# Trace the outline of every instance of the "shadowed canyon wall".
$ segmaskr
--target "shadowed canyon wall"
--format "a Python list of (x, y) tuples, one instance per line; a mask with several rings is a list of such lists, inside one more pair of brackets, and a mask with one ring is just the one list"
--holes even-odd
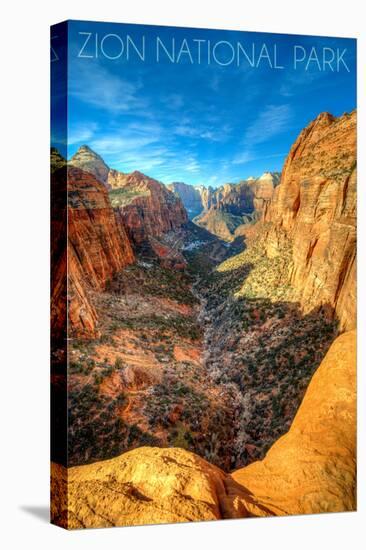
[(96, 328), (96, 313), (87, 296), (88, 289), (103, 290), (107, 281), (126, 266), (134, 261), (134, 254), (125, 230), (121, 223), (117, 223), (114, 212), (110, 205), (107, 190), (94, 176), (75, 167), (68, 167), (68, 280), (69, 320), (71, 332), (80, 335), (92, 335)]
[(179, 196), (183, 203), (187, 211), (189, 218), (192, 219), (210, 206), (213, 189), (210, 187), (206, 187), (198, 185), (195, 186), (187, 184), (183, 182), (173, 182), (167, 186), (169, 190)]

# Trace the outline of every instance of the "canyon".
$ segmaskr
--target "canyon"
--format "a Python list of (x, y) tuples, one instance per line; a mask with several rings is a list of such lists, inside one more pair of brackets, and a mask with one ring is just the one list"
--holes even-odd
[[(53, 252), (56, 260), (52, 307), (55, 332), (66, 312), (62, 305), (66, 291), (63, 281), (68, 274), (69, 347), (68, 352), (69, 452), (66, 463), (53, 464), (54, 521), (70, 528), (351, 510), (355, 509), (355, 386), (356, 112), (336, 118), (324, 112), (302, 131), (289, 152), (281, 175), (272, 173), (215, 189), (201, 187), (187, 190), (181, 182), (167, 186), (137, 171), (127, 174), (109, 168), (90, 148), (84, 145), (68, 164), (53, 150), (52, 187), (64, 194), (67, 185), (69, 230), (67, 250), (60, 243)], [(59, 208), (53, 216), (55, 234), (66, 224), (65, 209)]]
[[(51, 322), (54, 329), (65, 325), (66, 309), (63, 305), (67, 288), (61, 284), (67, 273), (69, 331), (72, 336), (98, 337), (97, 321), (98, 315), (90, 300), (91, 291), (103, 291), (107, 283), (126, 266), (135, 261), (134, 245), (140, 245), (169, 267), (185, 267), (185, 260), (181, 254), (157, 239), (165, 233), (180, 227), (188, 221), (186, 213), (180, 200), (161, 183), (138, 172), (126, 175), (108, 168), (103, 159), (87, 146), (81, 146), (68, 165), (56, 150), (51, 150), (51, 188), (57, 191), (58, 200), (52, 214), (53, 232), (61, 235), (67, 224), (67, 242), (60, 243), (54, 238), (54, 249), (58, 249), (59, 260), (53, 255), (54, 279)], [(67, 222), (65, 207), (56, 207), (67, 196)], [(61, 214), (62, 221), (58, 220)]]
[[(53, 463), (53, 492), (62, 496), (54, 500), (51, 512), (53, 521), (67, 528), (100, 527), (240, 518), (343, 511), (355, 510), (355, 455), (356, 435), (355, 332), (347, 332), (336, 339), (312, 380), (289, 432), (275, 443), (264, 460), (228, 474), (196, 455), (180, 448), (159, 448), (143, 447), (102, 462), (68, 469)], [(63, 490), (67, 479), (67, 491)]]
[(168, 186), (176, 195), (180, 197), (190, 217), (194, 222), (223, 240), (230, 242), (241, 234), (242, 226), (259, 219), (265, 211), (271, 200), (275, 187), (279, 184), (280, 174), (276, 172), (268, 172), (257, 178), (251, 177), (238, 183), (226, 183), (215, 189), (201, 185), (197, 186), (191, 186), (181, 182), (173, 183)]

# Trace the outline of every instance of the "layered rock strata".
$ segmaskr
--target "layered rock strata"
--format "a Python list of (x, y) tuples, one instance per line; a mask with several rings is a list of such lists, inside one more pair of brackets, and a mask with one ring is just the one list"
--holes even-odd
[(127, 265), (134, 261), (134, 256), (129, 239), (122, 223), (118, 223), (111, 207), (105, 186), (89, 173), (72, 166), (68, 170), (67, 184), (68, 188), (68, 274), (69, 326), (72, 333), (79, 335), (91, 335), (95, 333), (96, 327), (96, 313), (88, 297), (88, 288), (100, 291), (104, 289), (107, 282)]
[(300, 300), (306, 312), (322, 304), (329, 306), (339, 320), (341, 330), (349, 330), (355, 326), (356, 290), (355, 286), (356, 268), (356, 111), (336, 118), (328, 113), (322, 113), (302, 131), (292, 147), (284, 165), (280, 184), (276, 189), (271, 203), (264, 213), (264, 240), (266, 252), (271, 257), (281, 253), (281, 248), (284, 242), (292, 242), (293, 266), (290, 273), (290, 283), (298, 290)]
[(140, 245), (151, 237), (158, 237), (170, 231), (174, 231), (188, 222), (187, 214), (181, 200), (160, 182), (137, 171), (126, 174), (111, 169), (108, 179), (108, 183), (112, 190), (110, 194), (112, 206), (117, 209), (135, 244)]

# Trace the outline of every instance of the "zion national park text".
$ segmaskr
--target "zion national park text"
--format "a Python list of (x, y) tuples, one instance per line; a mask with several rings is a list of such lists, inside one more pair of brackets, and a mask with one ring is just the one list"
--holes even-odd
[(113, 33), (103, 34), (84, 31), (78, 33), (78, 45), (75, 51), (78, 58), (93, 59), (102, 58), (112, 60), (148, 62), (154, 61), (158, 63), (190, 64), (228, 66), (232, 65), (247, 68), (268, 68), (276, 70), (282, 70), (286, 68), (292, 68), (293, 70), (331, 72), (350, 72), (347, 48), (337, 47), (293, 44), (290, 57), (282, 56), (280, 45), (275, 43), (230, 41), (226, 40), (214, 41), (200, 37), (187, 39), (172, 37), (150, 36), (148, 41), (145, 35), (135, 37)]

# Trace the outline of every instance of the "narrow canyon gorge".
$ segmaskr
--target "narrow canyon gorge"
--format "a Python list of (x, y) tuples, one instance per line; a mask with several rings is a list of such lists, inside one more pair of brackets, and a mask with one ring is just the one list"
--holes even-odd
[[(52, 382), (55, 420), (61, 439), (52, 446), (53, 521), (69, 528), (94, 527), (355, 510), (355, 458), (356, 194), (356, 111), (338, 118), (323, 112), (302, 131), (289, 152), (281, 175), (274, 173), (213, 189), (200, 186), (188, 190), (183, 182), (166, 186), (138, 171), (127, 174), (110, 169), (100, 156), (85, 145), (67, 162), (53, 149), (51, 187), (56, 199), (52, 215), (52, 234), (61, 235), (67, 224), (67, 239), (54, 238), (52, 253)], [(67, 403), (67, 434), (61, 431), (58, 407)], [(68, 329), (67, 350), (64, 345), (66, 325)], [(68, 436), (67, 457), (62, 451)], [(67, 195), (67, 209), (61, 199)]]

